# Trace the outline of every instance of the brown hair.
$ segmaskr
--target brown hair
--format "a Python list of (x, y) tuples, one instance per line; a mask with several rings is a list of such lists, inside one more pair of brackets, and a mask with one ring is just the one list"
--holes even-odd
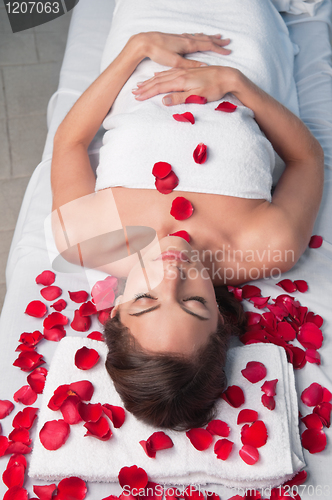
[(152, 353), (142, 348), (127, 328), (121, 322), (118, 314), (105, 325), (104, 335), (109, 351), (106, 362), (106, 368), (127, 410), (136, 416), (136, 418), (156, 427), (180, 430), (203, 426), (215, 416), (215, 404), (227, 384), (224, 368), (229, 340), (231, 336), (240, 334), (245, 324), (245, 317), (242, 307), (224, 287), (218, 287), (215, 291), (218, 304), (224, 321), (219, 319), (216, 332), (212, 332), (206, 345), (200, 348), (192, 360), (180, 355), (165, 353)]

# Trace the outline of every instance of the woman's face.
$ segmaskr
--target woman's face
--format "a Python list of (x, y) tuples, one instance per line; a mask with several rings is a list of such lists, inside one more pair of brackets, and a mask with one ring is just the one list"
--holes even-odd
[[(118, 298), (117, 304), (112, 311), (111, 318), (119, 311), (121, 322), (127, 327), (143, 348), (153, 352), (159, 352), (180, 353), (186, 355), (190, 355), (207, 342), (210, 334), (216, 330), (219, 317), (219, 313), (212, 282), (206, 270), (189, 244), (180, 237), (169, 236), (164, 238), (156, 245), (143, 254), (144, 270), (140, 262), (132, 268), (128, 277), (123, 295)], [(153, 282), (158, 283), (156, 287), (148, 285)]]

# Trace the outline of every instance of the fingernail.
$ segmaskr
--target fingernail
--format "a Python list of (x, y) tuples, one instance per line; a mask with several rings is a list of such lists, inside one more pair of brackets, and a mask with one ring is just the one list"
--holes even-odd
[(171, 104), (172, 103), (172, 99), (169, 97), (165, 97), (162, 99), (164, 104), (167, 105)]
[(199, 67), (204, 67), (209, 65), (205, 63), (203, 63), (199, 65), (201, 66)]

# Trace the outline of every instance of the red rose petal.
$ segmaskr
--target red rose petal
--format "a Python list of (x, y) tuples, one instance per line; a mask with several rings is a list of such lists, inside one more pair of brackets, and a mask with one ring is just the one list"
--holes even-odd
[(174, 446), (173, 442), (169, 436), (165, 434), (166, 433), (162, 431), (158, 431), (154, 433), (148, 438), (148, 442), (150, 443), (153, 450), (158, 451), (168, 449), (173, 447)]
[(129, 467), (123, 467), (120, 471), (118, 477), (120, 485), (123, 489), (126, 486), (130, 488), (130, 490), (134, 489), (140, 490), (141, 488), (145, 488), (148, 482), (148, 478), (147, 474), (144, 469), (140, 468), (135, 465)]
[(76, 303), (81, 303), (86, 302), (89, 296), (89, 295), (86, 291), (82, 290), (81, 291), (73, 292), (68, 291), (71, 300)]
[(43, 322), (43, 327), (48, 330), (52, 328), (60, 325), (61, 326), (65, 326), (68, 322), (68, 318), (62, 314), (58, 312), (53, 312), (46, 317)]
[(203, 104), (207, 103), (207, 99), (205, 97), (196, 95), (191, 95), (187, 97), (185, 101), (186, 104), (190, 103)]
[(89, 316), (81, 316), (79, 310), (75, 310), (74, 317), (74, 318), (71, 323), (71, 328), (77, 331), (83, 332), (88, 331), (91, 325), (91, 320)]
[(238, 287), (227, 286), (229, 293), (233, 293), (235, 299), (240, 302), (242, 301), (242, 289)]
[(44, 486), (35, 485), (33, 486), (33, 490), (40, 500), (52, 500), (53, 494), (56, 490), (57, 488), (55, 484), (52, 484), (48, 485), (42, 485)]
[(237, 108), (237, 106), (227, 101), (223, 101), (225, 102), (220, 103), (215, 110), (230, 113), (234, 112)]
[(28, 446), (21, 442), (17, 442), (11, 441), (13, 442), (10, 442), (5, 454), (27, 454), (31, 453), (32, 449), (32, 448)]
[(278, 323), (277, 328), (277, 335), (284, 339), (286, 341), (291, 341), (295, 339), (296, 337), (296, 333), (294, 329), (290, 324), (284, 321)]
[(69, 389), (69, 385), (67, 384), (63, 384), (65, 385), (60, 385), (55, 391), (48, 404), (48, 406), (51, 410), (55, 411), (59, 409), (69, 395), (68, 393)]
[(291, 346), (292, 345), (289, 346), (293, 354), (293, 358), (291, 361), (294, 367), (294, 369), (301, 369), (306, 364), (305, 351), (304, 351), (300, 348), (296, 346)]
[(214, 492), (208, 491), (206, 491), (207, 500), (220, 500), (220, 496)]
[(173, 118), (177, 121), (182, 122), (189, 122), (192, 124), (196, 123), (195, 122), (195, 119), (192, 113), (190, 112), (184, 112), (186, 113), (178, 114), (173, 114)]
[(261, 401), (263, 405), (264, 406), (270, 410), (274, 410), (276, 405), (275, 401), (273, 396), (268, 396), (267, 394), (263, 394), (261, 398)]
[(32, 333), (23, 332), (20, 336), (19, 342), (21, 342), (28, 346), (33, 347), (37, 345), (43, 338), (43, 336), (40, 331), (35, 331)]
[(265, 366), (263, 363), (255, 361), (250, 361), (252, 362), (248, 362), (245, 369), (241, 370), (242, 375), (248, 380), (252, 383), (256, 383), (266, 377), (267, 371)]
[(62, 412), (63, 419), (67, 424), (72, 425), (76, 424), (82, 421), (82, 418), (79, 412), (79, 406), (81, 402), (79, 397), (75, 395), (69, 395), (63, 403), (60, 408), (61, 414)]
[(46, 305), (42, 302), (38, 300), (36, 300), (29, 303), (25, 311), (25, 313), (29, 315), (34, 317), (41, 318), (47, 313), (47, 309)]
[(284, 279), (277, 283), (276, 285), (279, 286), (288, 293), (292, 293), (298, 290), (295, 284), (289, 279)]
[(291, 490), (292, 486), (297, 486), (302, 484), (306, 481), (307, 477), (307, 473), (305, 470), (301, 470), (303, 471), (298, 472), (293, 478), (283, 484), (283, 486), (289, 486)]
[(327, 389), (323, 387), (323, 402), (330, 402), (330, 401), (332, 398), (332, 393)]
[(18, 428), (22, 427), (27, 429), (31, 428), (36, 418), (38, 410), (38, 408), (34, 408), (30, 407), (29, 408), (25, 408), (21, 411), (17, 413), (13, 420), (12, 424), (14, 428)]
[(207, 449), (212, 443), (213, 438), (211, 434), (206, 430), (202, 428), (193, 428), (186, 432), (186, 436), (188, 437), (192, 444), (197, 450), (202, 451)]
[(322, 345), (323, 339), (323, 335), (320, 329), (313, 323), (308, 322), (300, 326), (299, 331), (297, 337), (298, 341), (306, 348), (319, 349)]
[(8, 435), (9, 440), (16, 442), (20, 442), (28, 446), (31, 444), (30, 433), (29, 435), (29, 430), (24, 428), (14, 428), (12, 432)]
[(62, 289), (57, 286), (48, 286), (48, 287), (41, 289), (40, 292), (44, 299), (50, 301), (52, 301), (58, 298), (62, 293)]
[(81, 402), (78, 408), (81, 418), (86, 422), (97, 422), (100, 418), (102, 416), (103, 408), (101, 404), (100, 403), (92, 404), (86, 404), (82, 402)]
[(242, 427), (241, 432), (241, 440), (244, 445), (249, 445), (257, 448), (261, 447), (265, 445), (268, 437), (267, 429), (263, 421), (259, 420), (250, 425), (246, 424)]
[(110, 312), (108, 311), (101, 311), (98, 315), (98, 319), (101, 324), (104, 325), (105, 325), (108, 320), (109, 320), (110, 316)]
[(194, 210), (192, 205), (189, 200), (183, 197), (178, 197), (173, 200), (171, 209), (170, 214), (177, 220), (184, 220), (190, 217), (192, 214)]
[(149, 458), (156, 458), (156, 450), (153, 449), (151, 443), (147, 440), (142, 440), (138, 442), (142, 447), (146, 454)]
[(304, 293), (307, 291), (308, 291), (308, 285), (306, 281), (302, 280), (294, 280), (294, 283), (296, 287), (299, 292)]
[(242, 295), (243, 299), (247, 299), (253, 297), (260, 297), (261, 295), (261, 291), (257, 286), (251, 285), (244, 285), (242, 288)]
[(207, 147), (205, 144), (201, 143), (199, 144), (198, 144), (193, 153), (193, 155), (194, 161), (198, 164), (204, 164), (207, 158)]
[(323, 239), (322, 237), (317, 235), (313, 235), (311, 238), (308, 246), (310, 247), (308, 248), (318, 248), (322, 245), (323, 241)]
[(92, 288), (91, 293), (94, 302), (96, 306), (99, 311), (103, 310), (108, 309), (114, 305), (115, 296), (115, 292), (117, 288), (118, 280), (115, 276), (109, 276), (103, 280), (98, 281)]
[(245, 445), (240, 449), (239, 454), (243, 461), (249, 465), (253, 465), (257, 462), (259, 458), (259, 454), (258, 450), (254, 447), (249, 445)]
[(315, 413), (313, 413), (301, 418), (302, 422), (306, 425), (307, 428), (312, 428), (316, 429), (321, 430), (323, 429), (323, 425), (322, 421), (319, 416)]
[(39, 437), (42, 444), (47, 450), (56, 450), (60, 448), (67, 440), (69, 436), (70, 432), (70, 425), (63, 420), (53, 420), (45, 423), (39, 434)]
[(323, 318), (319, 315), (315, 314), (309, 311), (306, 317), (306, 321), (309, 322), (313, 322), (319, 329), (323, 324)]
[(163, 488), (164, 487), (159, 484), (149, 481), (148, 482), (145, 488), (145, 489), (139, 492), (139, 495), (142, 500), (162, 500), (163, 494)]
[(86, 495), (87, 491), (86, 483), (81, 479), (77, 477), (71, 477), (63, 479), (59, 482), (57, 491), (56, 500), (84, 500)]
[(156, 178), (155, 182), (155, 186), (158, 191), (163, 194), (168, 194), (172, 192), (175, 187), (177, 187), (179, 183), (179, 179), (173, 171), (171, 171), (167, 176), (162, 179)]
[(16, 402), (20, 402), (25, 405), (33, 405), (37, 398), (37, 395), (30, 386), (31, 385), (25, 385), (17, 391), (15, 393), (13, 397)]
[(247, 321), (247, 326), (249, 326), (258, 325), (261, 321), (262, 316), (258, 313), (257, 313), (250, 311), (246, 311)]
[(59, 325), (59, 326), (48, 329), (44, 328), (43, 332), (44, 334), (44, 338), (49, 341), (58, 342), (64, 337), (66, 336), (66, 332), (63, 326)]
[(94, 331), (87, 335), (87, 339), (88, 338), (95, 340), (104, 342), (104, 338), (102, 333), (98, 331)]
[(15, 455), (11, 456), (8, 462), (7, 467), (8, 468), (15, 464), (23, 464), (25, 471), (27, 467), (27, 461), (24, 455), (17, 454), (13, 454)]
[(27, 490), (19, 486), (15, 486), (13, 487), (8, 489), (3, 498), (3, 500), (28, 500), (28, 494)]
[(18, 358), (14, 361), (13, 365), (20, 368), (23, 371), (28, 372), (33, 370), (42, 364), (45, 363), (41, 354), (39, 354), (35, 351), (24, 351), (19, 354)]
[(9, 415), (13, 410), (14, 409), (14, 405), (11, 401), (7, 400), (0, 400), (0, 419), (2, 419)]
[(35, 280), (37, 284), (41, 284), (45, 286), (49, 286), (53, 284), (55, 280), (55, 274), (51, 271), (46, 270), (36, 277), (36, 280)]
[(234, 385), (235, 386), (229, 386), (224, 393), (222, 393), (221, 397), (231, 406), (235, 408), (237, 408), (241, 406), (245, 401), (243, 390), (239, 387)]
[(2, 476), (3, 481), (5, 485), (9, 488), (16, 486), (22, 487), (24, 482), (24, 478), (25, 470), (23, 465), (21, 464), (16, 464), (18, 465), (13, 465), (5, 470)]
[(214, 448), (214, 452), (217, 456), (218, 459), (225, 460), (227, 459), (231, 452), (233, 447), (233, 442), (232, 442), (227, 439), (221, 439), (216, 442)]
[(163, 179), (164, 178), (170, 174), (172, 170), (172, 166), (169, 163), (160, 161), (154, 164), (154, 166), (152, 170), (152, 174), (157, 178), (159, 179)]
[(90, 401), (92, 397), (94, 390), (94, 388), (91, 382), (87, 380), (83, 380), (85, 381), (80, 381), (72, 383), (69, 386), (69, 390), (73, 391), (74, 392), (79, 396), (82, 401)]
[(100, 357), (98, 353), (95, 349), (90, 349), (84, 346), (76, 352), (74, 361), (77, 368), (81, 369), (82, 370), (88, 370), (95, 366), (97, 363)]
[(268, 396), (271, 397), (276, 395), (276, 387), (278, 380), (279, 379), (274, 379), (272, 380), (263, 382), (265, 383), (261, 386), (261, 390)]
[(64, 299), (60, 299), (50, 306), (51, 307), (55, 309), (55, 311), (60, 312), (67, 307), (67, 303)]
[(209, 432), (213, 435), (216, 435), (224, 437), (228, 437), (230, 432), (230, 428), (227, 423), (224, 422), (218, 419), (217, 419), (210, 421), (206, 429)]
[(248, 300), (253, 303), (256, 308), (261, 309), (267, 307), (267, 304), (270, 297), (252, 297)]
[(321, 430), (311, 428), (304, 431), (301, 436), (301, 440), (303, 448), (307, 449), (312, 454), (320, 452), (324, 450), (326, 446), (327, 442), (325, 433)]
[(97, 309), (95, 305), (90, 301), (87, 302), (82, 304), (80, 308), (79, 307), (79, 312), (81, 316), (90, 316), (97, 313)]
[(307, 362), (312, 363), (319, 365), (321, 364), (321, 360), (320, 355), (315, 349), (306, 349), (305, 354), (305, 358)]
[(191, 238), (190, 239), (190, 235), (186, 232), (188, 231), (181, 230), (174, 233), (170, 233), (169, 236), (175, 236), (183, 238), (183, 239), (189, 243)]
[(310, 407), (315, 406), (322, 402), (323, 398), (323, 388), (320, 384), (314, 383), (312, 383), (309, 387), (304, 390), (301, 395), (301, 399), (303, 403)]
[(238, 415), (237, 422), (238, 425), (244, 423), (251, 423), (255, 422), (258, 418), (258, 414), (257, 411), (249, 409), (244, 409), (240, 411)]
[(332, 407), (331, 403), (327, 402), (322, 402), (315, 407), (313, 411), (316, 414), (320, 417), (324, 425), (329, 428), (331, 423), (331, 413)]
[(123, 425), (125, 418), (125, 410), (121, 407), (108, 404), (103, 404), (102, 406), (104, 412), (112, 422), (115, 428), (119, 428)]
[(0, 457), (4, 456), (8, 448), (9, 444), (8, 438), (4, 436), (0, 436)]

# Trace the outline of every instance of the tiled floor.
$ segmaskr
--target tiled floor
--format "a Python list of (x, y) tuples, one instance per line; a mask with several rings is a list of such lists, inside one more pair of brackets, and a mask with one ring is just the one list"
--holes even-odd
[(70, 13), (43, 25), (13, 34), (3, 2), (0, 2), (0, 312), (2, 307), (6, 288), (5, 283), (5, 267), (18, 214), (25, 190), (32, 172), (40, 162), (47, 133), (46, 117), (47, 103), (57, 88), (60, 69), (65, 47), (70, 19)]

